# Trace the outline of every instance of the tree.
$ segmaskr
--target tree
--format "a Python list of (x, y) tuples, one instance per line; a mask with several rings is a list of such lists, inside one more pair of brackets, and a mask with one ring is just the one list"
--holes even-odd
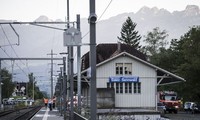
[[(29, 76), (28, 89), (28, 95), (29, 97), (33, 97), (33, 92), (34, 94), (34, 99), (39, 99), (43, 98), (43, 95), (38, 86), (36, 86), (36, 83), (35, 78), (33, 74), (34, 73), (31, 73), (27, 76)], [(33, 91), (34, 89), (34, 93)]]
[(187, 97), (184, 97), (188, 100), (191, 100), (200, 102), (200, 92), (199, 94), (200, 88), (200, 79), (199, 81), (200, 75), (200, 46), (199, 48), (200, 44), (200, 26), (195, 26), (191, 28), (190, 29), (185, 35), (181, 37), (178, 48), (179, 48), (179, 52), (181, 53), (183, 57), (182, 58), (184, 62), (184, 63), (179, 66), (178, 69), (179, 73), (187, 80), (185, 84), (184, 85), (184, 95)]
[(12, 76), (9, 72), (9, 71), (4, 68), (5, 69), (2, 69), (0, 74), (2, 78), (2, 98), (9, 98), (12, 94), (14, 89), (14, 85), (11, 78), (12, 78)]
[(33, 73), (31, 73), (27, 76), (29, 77), (28, 88), (28, 94), (26, 94), (30, 97), (33, 97), (33, 84), (35, 77), (34, 79)]
[(135, 28), (137, 24), (132, 21), (130, 17), (128, 17), (125, 22), (124, 22), (122, 26), (121, 30), (120, 34), (121, 32), (121, 37), (118, 37), (118, 39), (119, 39), (121, 43), (130, 45), (134, 47), (136, 48), (134, 49), (139, 49), (142, 47), (138, 44), (140, 44), (139, 39), (140, 41), (141, 37), (142, 36), (138, 35), (138, 31), (135, 30)]
[(165, 30), (161, 31), (159, 27), (156, 27), (155, 29), (154, 27), (152, 32), (148, 32), (146, 37), (145, 35), (144, 38), (145, 36), (144, 42), (147, 44), (146, 47), (143, 48), (145, 53), (148, 55), (152, 56), (153, 55), (159, 52), (160, 52), (160, 50), (166, 47), (167, 44), (168, 46), (168, 43), (166, 39), (168, 36), (167, 31)]
[(157, 57), (157, 65), (174, 73), (184, 78), (187, 81), (178, 84), (174, 84), (169, 86), (161, 86), (163, 87), (158, 89), (167, 90), (172, 90), (177, 91), (179, 95), (184, 98), (182, 99), (185, 101), (193, 101), (200, 102), (200, 92), (199, 94), (200, 88), (200, 79), (199, 81), (200, 75), (200, 46), (200, 40), (199, 42), (200, 36), (199, 37), (200, 31), (200, 26), (195, 26), (191, 28), (190, 28), (188, 32), (181, 36), (180, 40), (174, 39), (171, 42), (171, 43), (170, 47), (163, 52), (164, 51), (162, 51), (151, 56), (153, 57)]

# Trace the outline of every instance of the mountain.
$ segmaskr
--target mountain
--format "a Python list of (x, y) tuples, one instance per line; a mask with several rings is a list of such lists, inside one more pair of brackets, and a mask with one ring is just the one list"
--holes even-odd
[(181, 35), (182, 35), (188, 31), (190, 26), (191, 27), (194, 25), (200, 25), (200, 10), (198, 6), (194, 5), (188, 5), (185, 10), (181, 11), (175, 11), (171, 13), (168, 11), (164, 9), (159, 9), (156, 7), (150, 8), (145, 6), (141, 8), (138, 12), (134, 13), (132, 13), (134, 12), (121, 14), (110, 18), (111, 19), (104, 20), (97, 23), (97, 41), (100, 42), (116, 42), (117, 40), (117, 36), (120, 36), (120, 33), (123, 22), (127, 19), (128, 15), (137, 25), (136, 28), (142, 36), (147, 34), (148, 31), (152, 31), (152, 29), (156, 27), (160, 27), (161, 30), (165, 30), (168, 31), (169, 36), (169, 40), (173, 38), (175, 38), (179, 39)]
[[(156, 27), (160, 27), (160, 29), (168, 31), (169, 37), (168, 36), (169, 42), (173, 38), (179, 39), (183, 35), (189, 30), (189, 28), (195, 25), (200, 25), (200, 11), (199, 6), (193, 5), (189, 5), (182, 11), (178, 11), (170, 12), (163, 8), (159, 9), (156, 7), (150, 8), (145, 6), (135, 13), (131, 12), (129, 13), (125, 13), (117, 15), (105, 20), (97, 21), (96, 28), (96, 39), (97, 43), (115, 43), (118, 41), (117, 36), (120, 36), (122, 25), (124, 23), (128, 16), (137, 24), (136, 29), (141, 36), (147, 35), (147, 31), (152, 31)], [(17, 36), (13, 30), (10, 25), (1, 25), (0, 32), (0, 47), (1, 45), (0, 56), (3, 57), (51, 57), (47, 55), (53, 48), (53, 52), (57, 54), (57, 55), (53, 57), (63, 57), (59, 53), (68, 51), (63, 45), (63, 31), (61, 30), (53, 29), (31, 25), (13, 25), (14, 29), (19, 35), (20, 46), (14, 45), (12, 48), (6, 45), (14, 44), (18, 42)], [(82, 43), (89, 43), (89, 26), (87, 18), (81, 18), (81, 29), (83, 40), (82, 38)], [(45, 68), (41, 68), (41, 64), (45, 64), (44, 66), (48, 66), (45, 65), (51, 61), (30, 61), (32, 62), (24, 63), (18, 62), (18, 66), (21, 66), (23, 70), (28, 66), (32, 68), (33, 65), (38, 67), (33, 69), (43, 70), (45, 72), (50, 71)], [(43, 21), (49, 22), (54, 21), (46, 16), (42, 15), (35, 20), (36, 22)], [(89, 49), (89, 45), (84, 45), (81, 50), (82, 54), (85, 54)], [(53, 27), (64, 29), (67, 27), (64, 25), (50, 25)], [(7, 63), (2, 63), (2, 67), (6, 66), (11, 69), (10, 61), (5, 62)], [(16, 20), (0, 20), (0, 22), (14, 22)], [(19, 69), (15, 71), (22, 71), (15, 65), (15, 69)], [(56, 19), (57, 23), (62, 20)], [(54, 61), (58, 63), (62, 61), (60, 61)], [(14, 48), (15, 52), (12, 52)], [(17, 55), (14, 54), (17, 53)]]
[[(120, 14), (105, 20), (98, 21), (96, 25), (96, 37), (97, 43), (115, 43), (118, 41), (117, 36), (120, 36), (120, 33), (123, 22), (124, 23), (129, 15), (133, 21), (137, 24), (136, 29), (139, 33), (142, 36), (146, 35), (148, 31), (152, 31), (153, 28), (158, 27), (162, 30), (168, 31), (169, 36), (169, 40), (173, 38), (179, 39), (181, 35), (182, 35), (188, 31), (190, 26), (191, 27), (194, 25), (200, 25), (200, 10), (198, 6), (194, 5), (189, 5), (182, 11), (175, 11), (171, 13), (164, 8), (160, 9), (156, 7), (150, 8), (145, 6), (141, 8), (138, 12), (134, 13), (133, 12)], [(15, 47), (16, 51), (21, 55), (18, 56), (28, 56), (32, 55), (36, 56), (40, 53), (44, 55), (50, 51), (50, 49), (54, 49), (56, 53), (57, 52), (61, 51), (66, 48), (63, 45), (63, 39), (62, 37), (63, 31), (30, 25), (13, 25), (16, 30), (20, 36), (20, 43), (21, 43), (19, 47)], [(83, 38), (82, 41), (84, 43), (89, 43), (89, 26), (87, 18), (81, 18), (81, 30)], [(14, 32), (9, 25), (2, 25), (6, 32), (10, 34), (7, 36), (10, 40), (12, 44), (17, 42), (17, 38)], [(42, 15), (35, 20), (37, 22), (46, 21), (44, 22), (49, 22), (54, 21), (46, 16)], [(2, 29), (0, 29), (0, 34), (3, 38), (3, 41), (0, 42), (0, 45), (9, 44), (7, 41)], [(52, 25), (53, 27), (60, 28), (64, 29), (66, 25)], [(35, 51), (31, 55), (31, 51)], [(57, 22), (62, 20), (57, 19)], [(85, 52), (87, 51), (82, 50)], [(26, 51), (23, 50), (26, 49)]]
[(44, 22), (42, 21), (48, 22), (52, 22), (54, 21), (50, 19), (46, 16), (42, 15), (40, 16), (38, 16), (40, 17), (36, 19), (35, 22)]

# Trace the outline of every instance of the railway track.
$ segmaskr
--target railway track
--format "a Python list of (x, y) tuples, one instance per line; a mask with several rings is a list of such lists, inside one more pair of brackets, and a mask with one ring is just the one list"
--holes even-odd
[(37, 106), (35, 107), (21, 108), (22, 109), (9, 110), (0, 112), (0, 120), (28, 120), (34, 116), (41, 108), (41, 106)]

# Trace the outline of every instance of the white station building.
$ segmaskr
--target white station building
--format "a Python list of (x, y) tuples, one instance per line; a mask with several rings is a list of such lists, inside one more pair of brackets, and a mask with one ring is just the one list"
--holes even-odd
[[(97, 60), (96, 71), (97, 93), (97, 98), (98, 108), (121, 108), (119, 109), (126, 108), (130, 108), (155, 109), (157, 105), (157, 86), (160, 85), (171, 84), (185, 81), (183, 78), (152, 64), (148, 62), (143, 54), (136, 50), (134, 48), (124, 44), (98, 44), (97, 47)], [(89, 67), (89, 53), (86, 53), (82, 58), (82, 75), (87, 74)], [(86, 78), (81, 81), (85, 81), (82, 87), (82, 96), (89, 96), (89, 90), (88, 92), (89, 85), (87, 82), (91, 80)], [(88, 88), (87, 85), (88, 84)]]

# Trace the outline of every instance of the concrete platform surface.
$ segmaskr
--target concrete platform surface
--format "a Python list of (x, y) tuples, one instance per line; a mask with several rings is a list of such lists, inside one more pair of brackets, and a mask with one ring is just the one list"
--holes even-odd
[(54, 110), (50, 111), (49, 108), (42, 107), (37, 113), (38, 114), (35, 114), (31, 120), (64, 120), (64, 117), (62, 116), (61, 115), (57, 109), (52, 109)]

